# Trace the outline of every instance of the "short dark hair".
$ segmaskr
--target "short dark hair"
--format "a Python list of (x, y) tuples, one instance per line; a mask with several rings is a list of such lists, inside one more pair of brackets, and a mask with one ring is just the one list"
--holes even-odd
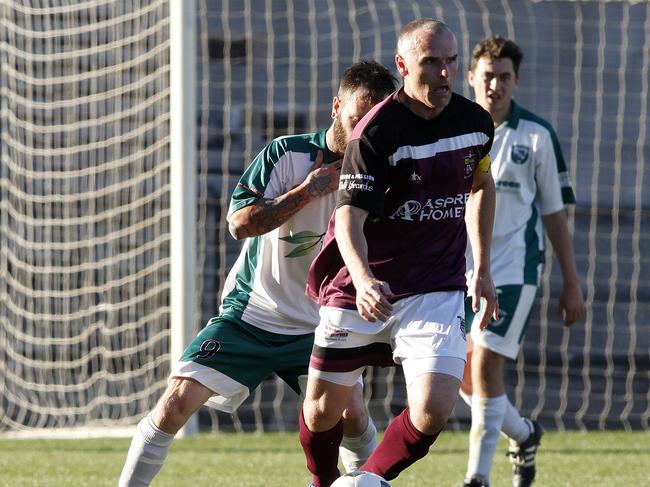
[(395, 90), (395, 78), (387, 68), (381, 64), (373, 60), (361, 60), (348, 67), (344, 72), (340, 82), (338, 93), (338, 97), (344, 97), (353, 93), (360, 88), (364, 88), (368, 90), (369, 100), (374, 104), (378, 103)]
[(452, 32), (448, 25), (441, 21), (431, 18), (420, 18), (407, 23), (402, 29), (398, 37), (397, 47), (397, 51), (403, 54), (400, 50), (400, 46), (403, 46), (414, 32), (424, 28), (437, 34), (442, 31), (445, 30)]
[(520, 47), (512, 40), (506, 39), (499, 35), (496, 35), (485, 38), (475, 45), (472, 53), (471, 70), (474, 71), (478, 63), (479, 59), (485, 57), (492, 61), (504, 58), (508, 58), (512, 61), (515, 73), (518, 77), (519, 67), (523, 59), (523, 53)]

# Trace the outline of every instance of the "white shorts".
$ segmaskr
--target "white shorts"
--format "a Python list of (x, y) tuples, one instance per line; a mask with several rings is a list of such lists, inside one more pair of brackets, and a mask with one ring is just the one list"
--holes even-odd
[(310, 362), (309, 374), (331, 382), (349, 386), (354, 385), (365, 366), (387, 366), (402, 364), (407, 385), (421, 374), (431, 372), (444, 373), (462, 380), (467, 348), (464, 323), (464, 293), (460, 291), (445, 291), (412, 296), (393, 303), (393, 315), (384, 322), (369, 322), (360, 317), (357, 311), (331, 307), (322, 307), (320, 311), (321, 319), (315, 334), (314, 347)]

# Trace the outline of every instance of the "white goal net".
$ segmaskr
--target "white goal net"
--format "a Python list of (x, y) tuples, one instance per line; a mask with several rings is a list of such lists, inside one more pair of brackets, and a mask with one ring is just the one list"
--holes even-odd
[[(216, 312), (220, 287), (240, 247), (227, 233), (224, 218), (233, 184), (267, 139), (283, 134), (315, 130), (328, 125), (331, 99), (344, 68), (360, 58), (374, 58), (392, 68), (397, 32), (409, 20), (424, 16), (444, 19), (458, 35), (461, 65), (455, 90), (470, 97), (464, 78), (473, 44), (486, 35), (499, 33), (517, 40), (525, 52), (517, 100), (555, 125), (576, 189), (578, 203), (572, 213), (575, 248), (588, 306), (587, 318), (567, 331), (554, 314), (562, 281), (551, 253), (521, 357), (506, 368), (511, 401), (550, 428), (604, 429), (609, 428), (650, 429), (650, 320), (650, 252), (650, 193), (646, 190), (650, 152), (648, 113), (650, 72), (650, 4), (644, 2), (477, 0), (198, 0), (197, 25), (198, 219), (200, 315), (203, 323)], [(0, 435), (55, 431), (72, 428), (131, 426), (154, 405), (165, 386), (170, 360), (170, 265), (169, 4), (168, 0), (0, 1)], [(202, 428), (223, 431), (295, 430), (298, 398), (278, 380), (270, 377), (233, 416), (202, 408), (199, 417)], [(376, 369), (369, 372), (365, 389), (375, 421), (382, 428), (405, 404), (402, 374), (393, 369)], [(450, 426), (466, 427), (467, 411), (460, 403)]]
[(129, 425), (153, 406), (164, 385), (169, 358), (169, 23), (167, 2), (160, 0), (62, 2), (58, 1), (22, 2), (1, 1), (0, 90), (0, 431), (34, 430)]

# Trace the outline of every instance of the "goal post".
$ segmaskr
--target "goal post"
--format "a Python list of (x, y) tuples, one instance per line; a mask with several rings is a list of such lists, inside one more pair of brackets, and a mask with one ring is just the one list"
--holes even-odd
[[(170, 156), (170, 217), (171, 223), (170, 268), (170, 353), (171, 364), (179, 359), (196, 334), (199, 317), (196, 292), (197, 246), (197, 164), (198, 158), (197, 143), (197, 99), (196, 95), (197, 83), (197, 57), (196, 53), (197, 35), (197, 15), (196, 0), (170, 1)], [(198, 416), (191, 417), (179, 432), (178, 436), (192, 436), (198, 432)]]

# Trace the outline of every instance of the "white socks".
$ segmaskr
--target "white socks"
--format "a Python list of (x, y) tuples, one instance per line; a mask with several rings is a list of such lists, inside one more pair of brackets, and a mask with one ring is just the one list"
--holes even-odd
[(505, 394), (492, 398), (483, 398), (474, 396), (471, 398), (472, 422), (470, 433), (469, 455), (467, 473), (466, 478), (479, 477), (489, 480), (494, 454), (500, 437), (500, 433), (508, 402), (507, 396)]
[(506, 413), (504, 417), (502, 428), (503, 435), (519, 444), (523, 443), (529, 436), (533, 430), (532, 424), (529, 419), (521, 417), (519, 413), (509, 401), (506, 408)]
[(372, 419), (368, 415), (368, 425), (366, 430), (360, 437), (351, 437), (343, 436), (339, 450), (339, 454), (346, 472), (350, 472), (357, 469), (362, 466), (374, 450), (378, 444), (377, 437), (377, 431)]
[(154, 477), (161, 469), (175, 435), (169, 434), (162, 431), (155, 426), (149, 414), (139, 422), (128, 452), (126, 461), (117, 487), (145, 487), (149, 485)]
[[(507, 438), (512, 440), (519, 444), (523, 443), (528, 437), (532, 431), (532, 426), (529, 420), (522, 417), (517, 409), (512, 404), (508, 399), (506, 406), (506, 408), (501, 429), (502, 434)], [(471, 407), (472, 403), (472, 396), (465, 393), (462, 390), (458, 392), (460, 396), (467, 405)]]

